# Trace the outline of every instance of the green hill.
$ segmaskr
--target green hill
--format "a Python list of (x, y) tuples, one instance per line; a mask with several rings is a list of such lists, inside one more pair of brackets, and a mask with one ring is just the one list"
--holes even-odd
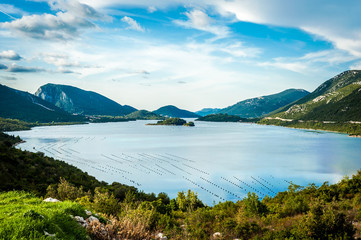
[(75, 116), (68, 113), (64, 111), (50, 103), (45, 101), (38, 97), (26, 92), (20, 91), (0, 84), (0, 117), (5, 118), (17, 119), (29, 122), (75, 122), (84, 121), (84, 117), (80, 116)]
[(91, 115), (98, 115), (121, 116), (125, 115), (138, 110), (130, 106), (125, 105), (123, 106), (110, 99), (103, 96), (97, 93), (90, 91), (86, 91), (72, 86), (51, 84), (47, 84), (42, 86), (36, 91), (35, 95), (53, 104), (67, 112), (74, 114)]
[(140, 110), (133, 112), (125, 116), (125, 118), (141, 120), (158, 120), (165, 119), (165, 118), (155, 113), (145, 110)]
[(353, 121), (361, 121), (361, 104), (360, 106), (361, 98), (361, 71), (357, 71), (353, 70), (344, 72), (336, 76), (322, 84), (312, 93), (301, 99), (272, 115), (269, 117), (277, 117), (286, 119), (301, 120), (334, 121), (342, 122)]
[(219, 113), (220, 114), (212, 114), (201, 117), (195, 120), (198, 121), (202, 121), (219, 122), (238, 122), (244, 120), (246, 120), (245, 119), (238, 116), (231, 115)]
[(361, 71), (352, 70), (344, 72), (332, 78), (319, 86), (315, 91), (303, 98), (285, 107), (279, 109), (263, 119), (258, 123), (277, 125), (289, 127), (326, 130), (341, 132), (351, 135), (361, 135), (361, 104)]
[(236, 115), (245, 118), (256, 118), (261, 117), (271, 112), (295, 101), (309, 94), (306, 90), (300, 89), (289, 89), (282, 92), (275, 94), (253, 98), (238, 102), (238, 103), (223, 109), (216, 113), (225, 113), (231, 115)]
[(180, 109), (174, 106), (170, 105), (159, 108), (160, 109), (156, 110), (152, 112), (162, 116), (167, 117), (186, 118), (196, 118), (200, 117), (200, 116), (192, 112), (186, 110)]

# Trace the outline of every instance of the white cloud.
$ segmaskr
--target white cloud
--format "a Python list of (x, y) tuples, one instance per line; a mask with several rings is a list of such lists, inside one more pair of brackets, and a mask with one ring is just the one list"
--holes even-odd
[(94, 28), (95, 26), (89, 19), (96, 19), (100, 16), (93, 8), (75, 1), (65, 1), (59, 0), (49, 2), (49, 3), (53, 10), (59, 10), (55, 15), (51, 14), (33, 15), (23, 17), (10, 22), (0, 23), (1, 28), (8, 29), (17, 34), (28, 37), (37, 39), (60, 40), (70, 40), (79, 36), (79, 30), (81, 29)]
[(0, 59), (15, 60), (20, 60), (22, 57), (14, 51), (12, 50), (6, 50), (8, 51), (4, 51), (0, 53)]
[(12, 19), (17, 19), (12, 15), (22, 15), (26, 14), (25, 12), (20, 9), (15, 7), (15, 6), (8, 4), (0, 4), (0, 13), (5, 14), (7, 16)]
[(358, 63), (354, 63), (354, 64), (350, 66), (350, 70), (361, 70), (361, 62), (356, 62)]
[(347, 51), (351, 54), (360, 57), (361, 55), (361, 23), (360, 18), (361, 2), (356, 0), (334, 1), (321, 0), (316, 2), (311, 0), (296, 1), (280, 0), (268, 1), (256, 0), (234, 1), (228, 1), (227, 0), (214, 2), (214, 5), (221, 14), (228, 16), (233, 14), (238, 21), (243, 21), (264, 24), (298, 28), (333, 43), (336, 48)]
[(226, 27), (213, 24), (214, 22), (206, 13), (200, 10), (195, 9), (193, 10), (184, 14), (188, 17), (188, 21), (178, 20), (174, 20), (174, 23), (187, 28), (192, 28), (197, 29), (203, 31), (209, 32), (216, 35), (220, 37), (226, 37), (229, 33), (229, 29)]
[(49, 64), (52, 64), (59, 67), (79, 67), (80, 65), (78, 61), (72, 61), (70, 60), (68, 55), (55, 53), (44, 53), (46, 54), (42, 54), (42, 56), (45, 62)]
[[(347, 51), (353, 55), (361, 57), (361, 23), (360, 19), (361, 5), (361, 1), (357, 0), (349, 0), (337, 1), (321, 0), (317, 1), (309, 0), (296, 1), (282, 0), (235, 0), (231, 1), (227, 0), (200, 0), (193, 2), (186, 0), (176, 0), (172, 1), (154, 0), (151, 5), (162, 10), (177, 6), (198, 7), (198, 9), (210, 10), (214, 10), (223, 16), (228, 18), (232, 16), (237, 21), (251, 22), (261, 24), (289, 27), (301, 29), (307, 32), (332, 43), (336, 48)], [(180, 25), (214, 33), (227, 30), (212, 28), (206, 25), (208, 19), (205, 12), (199, 10), (195, 10), (188, 13), (189, 21), (176, 21)], [(138, 7), (147, 9), (149, 6), (149, 0), (80, 0), (83, 2), (95, 7), (104, 8), (114, 6)]]
[(128, 25), (127, 29), (130, 29), (142, 32), (146, 31), (144, 29), (144, 28), (140, 26), (140, 24), (135, 21), (135, 20), (130, 17), (126, 16), (125, 16), (120, 20), (123, 22), (127, 23)]
[(149, 6), (147, 10), (148, 10), (149, 13), (153, 13), (153, 12), (157, 11), (157, 8), (153, 6)]
[(74, 16), (93, 19), (98, 18), (101, 16), (96, 10), (88, 5), (84, 4), (81, 3), (76, 0), (49, 0), (49, 4), (53, 11), (54, 10), (61, 10), (61, 11), (70, 13)]
[(270, 61), (262, 62), (257, 63), (258, 66), (267, 67), (274, 67), (284, 69), (295, 72), (303, 74), (308, 73), (313, 73), (322, 69), (331, 68), (340, 64), (347, 62), (352, 62), (358, 58), (342, 50), (334, 49), (332, 50), (327, 50), (308, 53), (303, 56), (299, 57), (281, 57), (275, 58)]

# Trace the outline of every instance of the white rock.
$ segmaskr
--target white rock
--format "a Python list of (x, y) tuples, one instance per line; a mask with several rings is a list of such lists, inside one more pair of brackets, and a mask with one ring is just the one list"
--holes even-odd
[(166, 235), (165, 237), (163, 233), (159, 233), (156, 235), (156, 239), (165, 240), (169, 239), (166, 237)]
[(58, 200), (50, 197), (43, 200), (45, 202), (62, 202)]
[(90, 216), (91, 214), (92, 216), (92, 212), (87, 210), (85, 210), (85, 213)]
[(90, 223), (94, 221), (99, 221), (99, 219), (93, 216), (91, 216), (86, 220)]
[(74, 218), (78, 223), (84, 227), (88, 227), (88, 223), (84, 220), (84, 218), (79, 216), (75, 216)]
[(56, 234), (51, 234), (45, 231), (44, 232), (44, 233), (46, 236), (55, 237)]
[(213, 234), (213, 238), (217, 238), (215, 239), (220, 238), (222, 237), (222, 234), (219, 232), (217, 232)]

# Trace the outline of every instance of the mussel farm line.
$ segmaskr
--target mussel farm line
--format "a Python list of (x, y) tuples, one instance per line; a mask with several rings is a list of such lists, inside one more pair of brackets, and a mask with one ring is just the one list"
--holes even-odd
[(178, 188), (183, 186), (184, 191), (190, 189), (202, 195), (201, 201), (205, 197), (214, 201), (236, 201), (242, 199), (247, 196), (248, 192), (253, 192), (262, 198), (266, 196), (275, 196), (279, 190), (286, 190), (291, 181), (284, 179), (276, 178), (272, 175), (266, 176), (234, 176), (225, 173), (220, 176), (206, 168), (201, 166), (197, 161), (170, 153), (139, 152), (118, 152), (94, 154), (90, 156), (78, 150), (75, 144), (81, 141), (91, 141), (95, 139), (90, 137), (86, 138), (81, 137), (73, 139), (62, 139), (61, 141), (48, 143), (45, 140), (37, 146), (32, 147), (32, 151), (39, 151), (43, 152), (48, 156), (64, 161), (81, 168), (86, 171), (91, 170), (92, 174), (98, 172), (111, 177), (115, 181), (141, 188), (148, 185), (151, 178), (169, 180), (174, 179)]

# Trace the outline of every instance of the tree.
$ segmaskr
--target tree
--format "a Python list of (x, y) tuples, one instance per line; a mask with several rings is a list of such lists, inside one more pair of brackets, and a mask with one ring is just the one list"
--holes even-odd
[(244, 208), (246, 215), (253, 216), (261, 216), (267, 214), (268, 211), (267, 206), (260, 201), (258, 196), (254, 193), (250, 193), (250, 191), (247, 196), (248, 197), (244, 199)]

